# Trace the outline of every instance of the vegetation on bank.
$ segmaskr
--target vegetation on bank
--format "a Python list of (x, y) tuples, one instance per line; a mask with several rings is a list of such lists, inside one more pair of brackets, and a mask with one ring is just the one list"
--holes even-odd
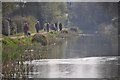
[(11, 59), (9, 60), (13, 59), (18, 58), (18, 56), (24, 52), (26, 45), (31, 44), (31, 39), (32, 37), (18, 38), (13, 39), (9, 37), (4, 37), (2, 41), (2, 49), (3, 47), (2, 54), (2, 59), (4, 64), (4, 61), (8, 60)]
[(78, 31), (73, 30), (73, 31), (70, 29), (64, 29), (64, 30), (60, 32), (61, 31), (56, 32), (51, 30), (51, 31), (47, 33), (47, 32), (38, 33), (32, 36), (24, 37), (20, 37), (22, 38), (17, 37), (12, 39), (11, 37), (5, 36), (3, 37), (2, 44), (2, 49), (3, 47), (2, 53), (3, 63), (6, 63), (3, 61), (15, 59), (21, 57), (20, 55), (24, 56), (23, 52), (24, 54), (24, 52), (28, 47), (29, 45), (29, 47), (33, 45), (39, 45), (39, 47), (53, 45), (61, 43), (59, 44), (61, 44), (65, 38), (66, 38), (66, 39), (71, 37), (79, 33), (78, 32)]

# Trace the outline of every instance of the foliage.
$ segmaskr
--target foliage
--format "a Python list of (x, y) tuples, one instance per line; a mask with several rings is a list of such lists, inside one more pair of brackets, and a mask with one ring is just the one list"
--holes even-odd
[(44, 18), (46, 22), (57, 22), (63, 19), (64, 17), (65, 19), (64, 15), (66, 11), (66, 8), (65, 3), (57, 3), (53, 2), (55, 3), (45, 3), (47, 4), (40, 7), (42, 7), (41, 12), (42, 10), (42, 14), (41, 14), (43, 18)]
[(7, 2), (6, 3), (2, 3), (2, 11), (3, 17), (8, 17), (9, 14), (12, 13), (13, 7), (13, 3)]
[(3, 2), (2, 7), (3, 5), (3, 19), (6, 19), (11, 18), (14, 23), (15, 21), (15, 23), (17, 26), (17, 30), (18, 34), (20, 32), (22, 32), (22, 26), (24, 21), (27, 21), (28, 22), (30, 27), (30, 31), (35, 32), (33, 31), (34, 29), (34, 25), (37, 19), (38, 21), (39, 19), (41, 27), (43, 28), (45, 23), (47, 22), (51, 23), (60, 22), (65, 22), (66, 6), (66, 4), (62, 2), (51, 2), (53, 3), (45, 2), (26, 2), (28, 3), (19, 2), (15, 3), (17, 2)]
[(25, 17), (19, 16), (14, 16), (13, 19), (12, 17), (13, 23), (14, 21), (17, 26), (17, 32), (23, 32), (23, 26), (24, 22), (28, 22), (30, 31), (34, 32), (36, 30), (34, 28), (36, 20), (35, 17), (29, 16), (23, 16)]

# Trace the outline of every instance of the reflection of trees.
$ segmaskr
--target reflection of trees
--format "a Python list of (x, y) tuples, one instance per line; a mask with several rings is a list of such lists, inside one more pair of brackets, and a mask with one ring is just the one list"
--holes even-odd
[(24, 56), (25, 60), (29, 60), (40, 59), (44, 59), (55, 58), (59, 58), (63, 57), (63, 47), (64, 49), (63, 45), (64, 47), (63, 42), (65, 41), (63, 41), (59, 43), (53, 43), (56, 45), (51, 45), (39, 47), (41, 46), (39, 44), (37, 45), (28, 46), (25, 51), (24, 53), (25, 57)]
[(53, 58), (51, 59), (55, 58), (60, 59), (58, 58), (63, 58), (63, 50), (64, 46), (63, 48), (63, 43), (59, 44), (57, 44), (53, 46), (49, 46), (48, 53), (48, 58)]

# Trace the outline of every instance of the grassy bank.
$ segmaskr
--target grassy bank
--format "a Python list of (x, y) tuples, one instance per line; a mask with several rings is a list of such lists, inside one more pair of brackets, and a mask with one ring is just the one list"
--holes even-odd
[(76, 32), (69, 29), (64, 29), (64, 30), (60, 32), (61, 31), (56, 32), (51, 30), (51, 31), (47, 33), (48, 32), (42, 32), (38, 33), (33, 36), (23, 37), (19, 38), (17, 37), (13, 39), (13, 38), (6, 36), (3, 37), (2, 44), (2, 50), (3, 48), (2, 53), (2, 57), (3, 63), (6, 63), (6, 61), (11, 60), (15, 59), (14, 60), (21, 58), (22, 55), (23, 56), (24, 56), (23, 58), (22, 56), (23, 60), (24, 60), (25, 56), (24, 53), (25, 50), (29, 48), (28, 47), (35, 45), (40, 47), (44, 46), (55, 45), (60, 44), (62, 43), (64, 39), (68, 39), (76, 34)]
[(13, 39), (9, 37), (4, 37), (2, 41), (2, 50), (3, 48), (2, 53), (2, 59), (4, 64), (4, 61), (11, 60), (17, 58), (19, 58), (19, 55), (23, 53), (25, 49), (26, 46), (32, 44), (31, 41), (32, 37), (19, 38), (18, 40), (18, 38), (14, 39)]
[[(24, 61), (29, 61), (37, 59), (47, 59), (50, 55), (48, 51), (49, 48), (55, 47), (62, 44), (65, 41), (63, 40), (70, 39), (73, 35), (73, 38), (76, 34), (77, 33), (73, 30), (72, 32), (69, 28), (69, 30), (67, 29), (62, 30), (64, 31), (60, 31), (56, 32), (51, 30), (50, 32), (47, 32), (49, 33), (43, 31), (39, 33), (32, 35), (34, 36), (22, 37), (19, 35), (13, 38), (13, 35), (12, 37), (10, 36), (3, 36), (1, 41), (0, 42), (2, 42), (2, 68), (3, 72), (2, 72), (4, 77), (10, 78), (15, 76), (16, 77), (26, 77), (24, 73), (25, 72), (29, 72), (29, 71), (32, 66), (24, 65), (23, 64)], [(16, 73), (17, 76), (13, 75)], [(59, 53), (56, 55), (60, 55)]]

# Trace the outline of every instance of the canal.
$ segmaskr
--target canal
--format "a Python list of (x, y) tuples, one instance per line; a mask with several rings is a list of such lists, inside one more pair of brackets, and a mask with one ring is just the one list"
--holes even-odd
[[(42, 51), (43, 54), (46, 54), (46, 57), (42, 59), (36, 59), (24, 62), (24, 65), (30, 66), (29, 70), (27, 71), (26, 76), (30, 78), (113, 78), (117, 79), (120, 76), (119, 69), (120, 64), (119, 63), (120, 56), (118, 54), (118, 41), (117, 36), (109, 36), (97, 34), (80, 34), (79, 36), (75, 37), (72, 39), (66, 40), (62, 43), (58, 45), (54, 45), (47, 47), (46, 52), (47, 53), (45, 53)], [(37, 54), (41, 54), (41, 51), (37, 49), (33, 49), (32, 53)]]

